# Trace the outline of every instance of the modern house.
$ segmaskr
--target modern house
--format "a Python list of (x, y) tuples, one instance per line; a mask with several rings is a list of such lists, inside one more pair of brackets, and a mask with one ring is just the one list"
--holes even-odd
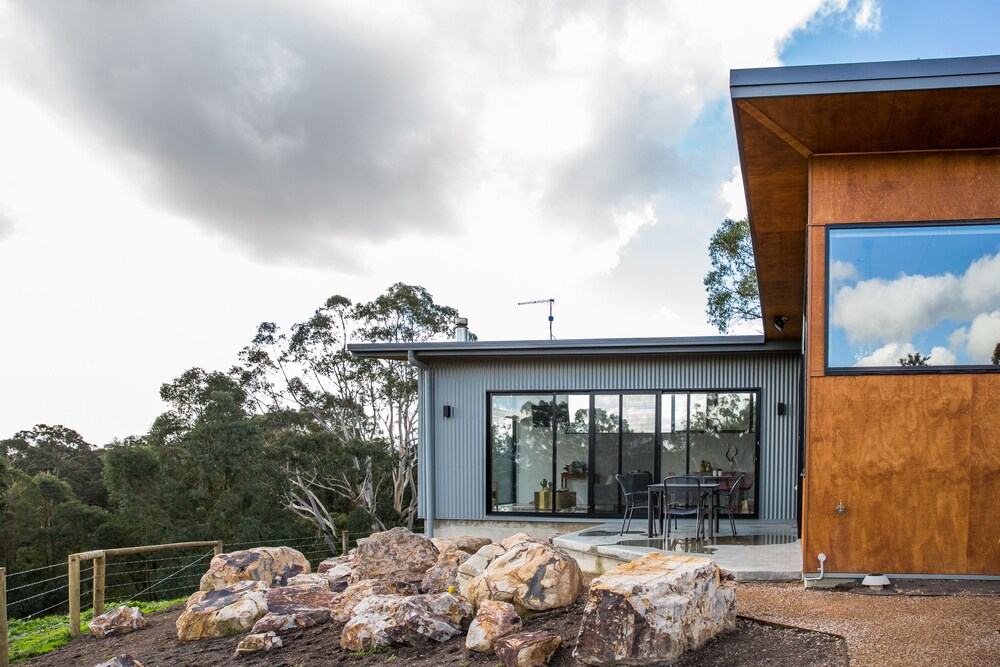
[(1000, 575), (1000, 366), (993, 363), (1000, 352), (1000, 57), (738, 70), (731, 74), (731, 95), (756, 257), (765, 331), (762, 337), (733, 337), (353, 345), (351, 351), (361, 356), (407, 359), (421, 368), (420, 511), (432, 531), (480, 532), (499, 525), (593, 524), (622, 514), (615, 473), (638, 483), (676, 473), (722, 470), (746, 475), (740, 512), (747, 521), (800, 522), (804, 572), (819, 570), (818, 553), (826, 553), (825, 570), (831, 574)]

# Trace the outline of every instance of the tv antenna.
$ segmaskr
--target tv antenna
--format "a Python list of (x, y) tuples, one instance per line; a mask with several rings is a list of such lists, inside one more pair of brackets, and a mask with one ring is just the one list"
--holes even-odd
[(532, 300), (530, 301), (520, 302), (516, 305), (524, 305), (543, 304), (547, 303), (549, 306), (549, 313), (548, 317), (550, 340), (555, 340), (553, 333), (553, 320), (554, 322), (553, 310), (554, 298), (548, 299)]

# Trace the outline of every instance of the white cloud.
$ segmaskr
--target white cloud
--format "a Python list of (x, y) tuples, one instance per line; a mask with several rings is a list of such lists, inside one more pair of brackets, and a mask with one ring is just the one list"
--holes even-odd
[[(885, 340), (910, 340), (919, 332), (932, 328), (945, 320), (959, 321), (970, 320), (985, 312), (1000, 307), (1000, 254), (984, 256), (974, 261), (963, 275), (957, 277), (949, 273), (931, 276), (903, 274), (892, 280), (876, 278), (841, 287), (835, 294), (831, 315), (831, 324), (843, 328), (850, 342), (871, 342)], [(838, 274), (843, 269), (836, 267)]]
[(725, 203), (727, 207), (725, 216), (730, 219), (739, 220), (747, 217), (746, 201), (742, 176), (740, 166), (733, 167), (731, 179), (723, 183), (720, 189), (721, 198)]
[(841, 282), (851, 280), (856, 280), (858, 276), (858, 270), (852, 263), (836, 260), (830, 264), (829, 277), (831, 282)]
[(951, 335), (951, 346), (956, 347), (965, 346), (973, 363), (981, 364), (989, 364), (996, 346), (1000, 343), (1000, 309), (987, 313), (981, 313), (974, 318), (968, 327), (959, 328)]
[(905, 357), (910, 354), (914, 354), (918, 351), (912, 343), (907, 343), (891, 342), (877, 349), (866, 356), (858, 359), (854, 365), (858, 367), (872, 367), (895, 366), (899, 365), (898, 360)]
[(934, 346), (930, 351), (928, 365), (935, 366), (947, 366), (954, 365), (957, 360), (957, 356), (947, 348), (938, 346)]
[(878, 32), (881, 28), (881, 8), (876, 0), (862, 0), (858, 4), (854, 17), (854, 26), (856, 30), (867, 32)]

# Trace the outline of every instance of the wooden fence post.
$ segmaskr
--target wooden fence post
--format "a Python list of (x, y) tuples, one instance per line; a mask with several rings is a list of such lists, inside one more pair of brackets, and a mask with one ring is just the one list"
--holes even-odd
[(0, 567), (0, 667), (8, 667), (8, 638), (7, 617), (6, 608), (7, 604), (6, 599), (6, 579), (5, 568)]
[(68, 602), (70, 621), (70, 631), (71, 637), (77, 637), (80, 633), (80, 622), (81, 618), (80, 605), (80, 560), (78, 555), (74, 554), (68, 558)]
[(104, 613), (105, 591), (105, 555), (101, 556), (93, 560), (93, 581), (92, 585), (93, 607), (93, 613), (95, 617)]
[(347, 555), (349, 550), (349, 535), (347, 530), (342, 530), (342, 555)]
[(223, 549), (223, 542), (220, 540), (215, 542), (214, 548), (214, 552), (213, 556), (217, 556), (222, 553)]

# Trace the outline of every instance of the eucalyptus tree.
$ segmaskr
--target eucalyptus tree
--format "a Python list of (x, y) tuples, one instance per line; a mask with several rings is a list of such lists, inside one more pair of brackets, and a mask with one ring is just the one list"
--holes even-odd
[(417, 372), (405, 362), (363, 359), (352, 356), (346, 346), (352, 342), (420, 342), (451, 335), (457, 310), (435, 303), (430, 293), (422, 287), (396, 283), (373, 301), (356, 304), (342, 295), (331, 296), (308, 320), (295, 324), (286, 332), (272, 322), (261, 323), (251, 344), (240, 353), (241, 363), (232, 372), (262, 412), (292, 410), (308, 414), (320, 428), (335, 437), (345, 466), (290, 466), (287, 471), (292, 487), (287, 504), (302, 516), (309, 517), (325, 533), (331, 530), (332, 516), (321, 501), (319, 490), (331, 491), (369, 512), (374, 528), (385, 528), (379, 507), (388, 492), (396, 522), (412, 527), (416, 514)]
[(738, 220), (726, 219), (712, 237), (708, 247), (712, 268), (703, 280), (707, 293), (707, 312), (709, 323), (716, 327), (720, 333), (727, 333), (732, 325), (739, 322), (758, 320), (761, 316), (761, 311), (756, 270), (749, 224), (747, 219)]

